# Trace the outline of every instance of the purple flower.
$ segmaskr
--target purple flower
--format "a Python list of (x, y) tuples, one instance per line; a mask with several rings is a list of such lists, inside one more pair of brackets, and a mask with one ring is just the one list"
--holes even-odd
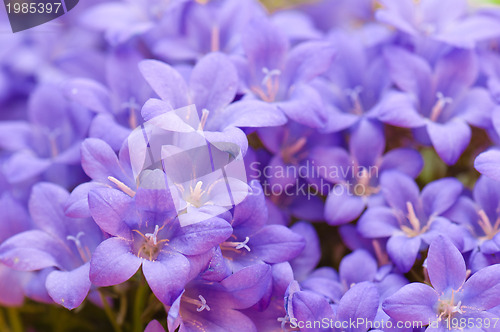
[(12, 185), (22, 184), (35, 179), (49, 181), (65, 186), (73, 186), (79, 183), (84, 179), (79, 162), (80, 147), (81, 141), (86, 135), (90, 121), (90, 114), (85, 110), (70, 104), (56, 85), (40, 85), (30, 97), (28, 108), (28, 121), (7, 121), (0, 123), (0, 148), (13, 152), (3, 165), (3, 172), (7, 181)]
[[(0, 196), (0, 211), (3, 211), (0, 215), (0, 245), (9, 238), (30, 228), (30, 219), (28, 214), (24, 207), (13, 199), (9, 194), (5, 193)], [(24, 287), (30, 278), (30, 274), (26, 272), (16, 271), (0, 263), (0, 305), (9, 306), (17, 306), (22, 304), (24, 299)]]
[(447, 218), (460, 224), (467, 228), (471, 234), (469, 237), (464, 237), (464, 251), (473, 250), (470, 257), (470, 263), (472, 271), (474, 272), (493, 263), (500, 263), (496, 254), (500, 254), (500, 215), (498, 209), (500, 202), (500, 191), (496, 182), (489, 180), (487, 177), (483, 176), (478, 179), (475, 185), (473, 192), (473, 199), (465, 196), (460, 197), (454, 206), (444, 214)]
[(232, 271), (237, 271), (246, 266), (262, 262), (272, 264), (288, 261), (296, 257), (304, 248), (304, 239), (298, 234), (286, 227), (281, 225), (267, 225), (267, 211), (262, 188), (258, 182), (254, 180), (250, 183), (251, 190), (245, 200), (235, 207), (231, 223), (233, 230), (232, 236), (220, 245), (222, 254), (226, 259)]
[(145, 332), (165, 332), (165, 330), (161, 324), (156, 320), (153, 320), (149, 322), (144, 331)]
[(445, 234), (455, 241), (459, 246), (463, 248), (463, 238), (467, 231), (462, 227), (453, 224), (447, 219), (441, 216), (458, 200), (463, 188), (458, 180), (451, 178), (437, 180), (425, 186), (420, 195), (416, 183), (409, 177), (398, 172), (387, 172), (381, 176), (382, 195), (389, 206), (381, 206), (370, 208), (363, 214), (358, 223), (358, 231), (367, 238), (389, 238), (387, 245), (387, 252), (392, 261), (402, 273), (410, 270), (414, 263), (420, 250), (424, 249), (438, 234)]
[(244, 268), (219, 282), (208, 282), (201, 279), (196, 279), (187, 284), (184, 292), (175, 300), (168, 313), (168, 329), (173, 331), (180, 327), (180, 331), (197, 331), (201, 329), (209, 331), (253, 331), (257, 332), (255, 325), (241, 310), (253, 306), (264, 294), (271, 278), (271, 268), (265, 264), (257, 264)]
[[(340, 28), (353, 29), (352, 22), (355, 21), (365, 22), (373, 19), (373, 4), (371, 0), (325, 0), (311, 3), (307, 3), (299, 7), (299, 10), (304, 12), (310, 16), (315, 25), (324, 32), (328, 32), (334, 29), (340, 30)], [(360, 27), (356, 26), (356, 29), (361, 29), (367, 25), (365, 24)]]
[(6, 265), (14, 269), (22, 271), (34, 271), (54, 267), (46, 276), (45, 286), (50, 297), (57, 303), (69, 309), (73, 309), (79, 306), (87, 296), (91, 286), (89, 275), (90, 258), (95, 248), (103, 240), (103, 234), (94, 222), (90, 219), (71, 219), (65, 216), (63, 212), (64, 205), (69, 195), (65, 190), (53, 184), (47, 183), (41, 183), (34, 186), (29, 205), (29, 210), (36, 228), (15, 235), (4, 242), (0, 247), (0, 260)]
[[(456, 323), (463, 319), (467, 321), (483, 321), (497, 317), (486, 311), (500, 304), (500, 265), (490, 266), (476, 272), (466, 281), (467, 274), (464, 260), (460, 252), (449, 239), (443, 236), (439, 236), (430, 244), (427, 261), (427, 270), (432, 287), (422, 283), (412, 283), (403, 287), (393, 295), (385, 300), (383, 304), (384, 311), (395, 320), (402, 321), (419, 321), (428, 326), (427, 331), (435, 330), (446, 331), (463, 331)], [(494, 331), (495, 327), (474, 325), (479, 329), (470, 329), (476, 331)]]
[(439, 58), (433, 68), (424, 59), (401, 48), (391, 47), (385, 49), (385, 55), (392, 79), (396, 86), (404, 92), (394, 92), (388, 93), (377, 111), (379, 119), (386, 123), (402, 127), (414, 128), (418, 140), (425, 144), (432, 144), (443, 161), (449, 165), (455, 164), (458, 159), (469, 143), (471, 136), (471, 131), (468, 124), (485, 128), (490, 126), (490, 117), (494, 104), (487, 90), (480, 87), (472, 87), (477, 77), (478, 72), (476, 55), (470, 50), (453, 49)]
[(105, 141), (116, 151), (120, 149), (123, 142), (134, 128), (142, 124), (141, 109), (146, 100), (152, 96), (152, 91), (140, 73), (138, 65), (143, 58), (137, 51), (127, 49), (112, 52), (106, 59), (106, 86), (98, 81), (84, 78), (75, 78), (66, 83), (64, 91), (68, 99), (96, 113), (89, 130), (89, 137), (99, 138)]
[(488, 177), (496, 181), (500, 181), (500, 150), (496, 149), (491, 149), (482, 153), (477, 156), (474, 162), (474, 166), (479, 172)]
[(301, 290), (297, 282), (293, 281), (289, 287), (285, 299), (285, 306), (287, 314), (283, 323), (288, 323), (290, 327), (295, 328), (299, 327), (301, 331), (342, 331), (355, 332), (368, 331), (368, 325), (361, 324), (353, 326), (348, 323), (354, 321), (373, 322), (379, 305), (379, 295), (376, 286), (369, 282), (362, 282), (353, 286), (351, 289), (344, 294), (335, 310), (333, 309), (325, 298), (313, 292)]
[(156, 0), (151, 2), (147, 5), (142, 2), (133, 0), (127, 0), (123, 1), (115, 1), (108, 3), (100, 3), (88, 9), (80, 18), (83, 24), (88, 28), (105, 32), (108, 43), (114, 46), (124, 43), (137, 36), (141, 36), (158, 26), (165, 19), (169, 19), (178, 7), (189, 0), (177, 0), (166, 3)]
[(376, 18), (380, 21), (386, 23), (411, 36), (416, 38), (417, 40), (427, 38), (459, 47), (469, 48), (473, 48), (478, 41), (498, 37), (500, 25), (497, 19), (492, 15), (485, 13), (480, 13), (468, 15), (468, 10), (467, 1), (463, 0), (446, 0), (437, 2), (430, 0), (426, 0), (419, 2), (415, 2), (411, 0), (380, 0), (382, 7), (376, 13)]
[(80, 218), (90, 217), (90, 213), (88, 203), (88, 194), (91, 189), (102, 187), (109, 187), (117, 189), (132, 197), (135, 195), (137, 185), (134, 180), (130, 163), (129, 149), (127, 144), (123, 145), (119, 152), (118, 158), (110, 146), (105, 142), (99, 139), (93, 138), (87, 138), (81, 145), (81, 164), (84, 171), (92, 180), (79, 185), (71, 192), (70, 197), (66, 203), (65, 212), (69, 217)]
[(359, 217), (366, 207), (376, 206), (381, 204), (379, 177), (389, 171), (397, 171), (415, 178), (420, 172), (423, 166), (423, 160), (417, 151), (405, 148), (395, 149), (383, 155), (386, 143), (382, 126), (375, 120), (363, 119), (354, 127), (349, 144), (350, 153), (339, 147), (326, 147), (316, 146), (311, 153), (311, 158), (314, 162), (314, 167), (326, 181), (332, 184), (325, 206), (325, 220), (332, 225), (338, 225), (347, 223)]
[(155, 116), (171, 110), (194, 104), (199, 113), (205, 131), (223, 131), (232, 127), (252, 127), (275, 126), (285, 123), (286, 119), (281, 112), (262, 102), (252, 101), (242, 101), (231, 104), (236, 96), (238, 84), (238, 75), (236, 69), (226, 55), (219, 53), (211, 53), (201, 59), (193, 69), (189, 76), (189, 84), (179, 72), (167, 64), (152, 60), (145, 61), (140, 64), (140, 68), (145, 78), (164, 103), (156, 99), (149, 100), (144, 106), (142, 112), (146, 122)]
[(95, 251), (90, 264), (90, 279), (98, 286), (107, 286), (119, 284), (126, 281), (136, 273), (140, 266), (149, 285), (156, 297), (166, 305), (171, 305), (181, 292), (186, 283), (197, 275), (210, 258), (211, 249), (225, 240), (231, 235), (231, 227), (225, 220), (215, 217), (181, 228), (170, 194), (165, 188), (165, 180), (162, 171), (157, 171), (148, 179), (143, 179), (143, 185), (147, 184), (156, 189), (139, 188), (134, 198), (114, 189), (101, 188), (93, 189), (89, 194), (89, 204), (92, 215), (102, 230), (113, 236), (100, 244)]
[(321, 212), (323, 203), (317, 195), (324, 193), (323, 182), (318, 173), (318, 168), (311, 157), (316, 149), (328, 146), (335, 146), (339, 144), (341, 137), (337, 134), (321, 134), (308, 127), (290, 120), (285, 126), (273, 128), (258, 128), (259, 137), (269, 152), (262, 160), (258, 160), (254, 163), (249, 162), (249, 168), (256, 173), (251, 176), (261, 180), (264, 192), (275, 206), (268, 205), (270, 213), (275, 212), (270, 209), (280, 209), (284, 214), (284, 224), (287, 224), (290, 214), (298, 218), (309, 220), (322, 220), (324, 216)]
[(363, 44), (355, 35), (340, 31), (336, 31), (330, 34), (329, 39), (334, 47), (338, 50), (336, 59), (326, 73), (311, 83), (318, 90), (326, 102), (326, 107), (328, 111), (328, 122), (323, 130), (329, 132), (336, 132), (353, 126), (362, 118), (375, 118), (383, 96), (390, 86), (391, 82), (388, 72), (386, 63), (379, 49), (370, 45)]
[(233, 54), (239, 51), (241, 47), (241, 31), (253, 17), (264, 16), (265, 12), (263, 7), (259, 2), (252, 0), (241, 0), (237, 2), (226, 0), (221, 1), (185, 1), (185, 5), (168, 18), (168, 24), (163, 24), (163, 29), (147, 39), (152, 45), (153, 52), (161, 58), (165, 58), (170, 63), (196, 60), (211, 52), (222, 52), (228, 54)]
[(321, 128), (325, 126), (326, 115), (322, 99), (319, 93), (309, 84), (311, 80), (327, 70), (334, 58), (334, 49), (328, 42), (304, 42), (289, 51), (289, 42), (284, 34), (273, 26), (271, 22), (263, 17), (250, 22), (242, 34), (242, 45), (246, 58), (234, 58), (240, 75), (242, 91), (246, 94), (240, 107), (245, 106), (247, 102), (258, 100), (264, 101), (277, 112), (283, 112), (289, 118), (308, 127)]

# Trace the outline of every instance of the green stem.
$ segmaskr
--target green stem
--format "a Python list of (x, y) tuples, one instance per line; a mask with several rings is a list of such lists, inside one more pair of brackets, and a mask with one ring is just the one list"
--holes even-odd
[(134, 304), (133, 309), (133, 332), (143, 332), (143, 326), (141, 318), (145, 303), (148, 290), (148, 287), (144, 280), (141, 279), (141, 282), (136, 292)]
[(109, 320), (112, 325), (115, 332), (122, 332), (122, 328), (118, 325), (117, 320), (114, 313), (112, 309), (109, 305), (105, 296), (101, 290), (99, 290), (100, 297), (104, 307), (105, 312)]
[(13, 332), (23, 332), (24, 330), (22, 322), (19, 313), (17, 309), (12, 307), (8, 307), (7, 310), (9, 318), (9, 319)]
[(7, 324), (2, 308), (0, 308), (0, 330), (3, 331), (10, 332), (10, 330)]

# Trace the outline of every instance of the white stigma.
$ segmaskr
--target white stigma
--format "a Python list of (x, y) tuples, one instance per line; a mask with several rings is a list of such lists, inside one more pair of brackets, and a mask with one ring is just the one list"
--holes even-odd
[(152, 239), (155, 246), (157, 245), (157, 237), (159, 229), (159, 227), (157, 224), (155, 227), (154, 233), (147, 233), (143, 235), (150, 240)]
[(273, 76), (277, 76), (281, 75), (281, 71), (278, 69), (269, 70), (269, 69), (265, 67), (261, 69), (263, 70), (262, 71), (265, 75), (261, 83), (263, 86), (267, 85), (269, 81)]
[(196, 309), (199, 312), (201, 312), (206, 309), (208, 311), (210, 311), (211, 310), (207, 303), (205, 299), (202, 295), (199, 295), (199, 298), (201, 302), (200, 307)]
[(85, 233), (81, 231), (75, 236), (77, 237), (69, 235), (66, 238), (67, 240), (74, 241), (74, 242), (78, 249), (82, 247), (81, 244), (80, 240), (79, 240), (81, 236), (85, 235)]
[(248, 251), (250, 252), (251, 250), (247, 245), (247, 244), (249, 241), (249, 237), (247, 236), (243, 242), (236, 243), (235, 249), (240, 249), (244, 248)]

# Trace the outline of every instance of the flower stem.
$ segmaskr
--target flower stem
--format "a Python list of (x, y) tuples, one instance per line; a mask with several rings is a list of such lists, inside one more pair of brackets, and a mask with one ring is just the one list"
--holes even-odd
[(141, 277), (141, 282), (136, 291), (134, 304), (133, 309), (133, 332), (143, 332), (143, 326), (141, 318), (144, 309), (148, 288), (146, 283)]
[(24, 330), (22, 322), (20, 318), (19, 313), (17, 309), (12, 307), (8, 307), (7, 310), (11, 327), (12, 327), (13, 332), (23, 332)]
[(0, 330), (3, 331), (10, 332), (10, 330), (7, 324), (2, 308), (0, 308)]
[(112, 309), (109, 305), (105, 296), (101, 290), (99, 290), (99, 294), (104, 307), (105, 312), (109, 320), (112, 325), (115, 332), (122, 332), (122, 330), (120, 326), (117, 322), (117, 320), (114, 313)]

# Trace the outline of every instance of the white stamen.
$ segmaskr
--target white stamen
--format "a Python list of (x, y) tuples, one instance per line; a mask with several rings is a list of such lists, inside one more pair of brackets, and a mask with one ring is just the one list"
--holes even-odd
[(200, 307), (196, 309), (199, 312), (201, 312), (206, 309), (208, 311), (210, 311), (211, 310), (207, 303), (205, 299), (202, 295), (199, 295), (199, 298), (201, 302)]
[(244, 242), (242, 242), (236, 243), (235, 249), (240, 249), (244, 248), (248, 251), (250, 252), (251, 250), (247, 245), (247, 244), (249, 241), (249, 237), (246, 237)]
[(362, 86), (357, 86), (352, 89), (346, 89), (345, 92), (350, 99), (354, 106), (353, 112), (356, 114), (361, 115), (363, 112), (363, 108), (359, 98), (360, 93), (364, 90)]
[(148, 233), (144, 234), (145, 237), (151, 240), (152, 239), (155, 246), (157, 245), (157, 237), (159, 229), (159, 227), (157, 224), (155, 227), (154, 233)]
[(280, 317), (276, 319), (278, 320), (276, 321), (281, 322), (281, 328), (284, 332), (285, 330), (285, 325), (288, 323), (289, 319), (288, 315), (283, 316), (285, 317)]
[(265, 86), (273, 76), (277, 76), (281, 75), (281, 71), (278, 69), (269, 70), (269, 69), (265, 67), (261, 69), (263, 70), (262, 71), (265, 75), (261, 83), (261, 84)]
[(452, 309), (452, 313), (459, 312), (457, 313), (463, 314), (463, 312), (461, 308), (461, 301), (459, 301), (456, 306), (455, 305)]
[(77, 237), (69, 235), (66, 238), (67, 240), (74, 241), (74, 242), (77, 247), (78, 248), (82, 248), (81, 243), (79, 239), (81, 236), (85, 235), (85, 233), (81, 231), (75, 236)]
[(439, 118), (440, 114), (447, 104), (451, 104), (453, 101), (453, 99), (449, 97), (445, 97), (442, 92), (438, 92), (437, 91), (436, 96), (438, 100), (431, 111), (430, 120), (435, 121)]
[(136, 193), (129, 187), (122, 182), (115, 178), (111, 176), (108, 176), (108, 180), (115, 184), (120, 190), (131, 197), (134, 197)]

